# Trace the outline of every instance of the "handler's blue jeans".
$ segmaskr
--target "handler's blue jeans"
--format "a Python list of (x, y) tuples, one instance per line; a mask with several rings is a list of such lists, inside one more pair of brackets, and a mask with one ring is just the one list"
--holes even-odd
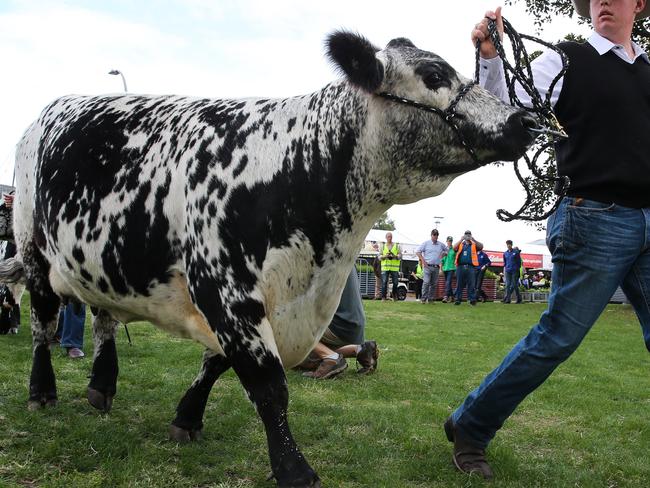
[(476, 443), (476, 447), (485, 448), (505, 421), (525, 397), (543, 383), (556, 367), (573, 353), (604, 309), (619, 284), (633, 306), (640, 322), (646, 346), (650, 352), (650, 208), (634, 209), (586, 200), (581, 201), (567, 197), (547, 222), (547, 242), (553, 259), (552, 287), (547, 310), (543, 313), (538, 323), (510, 352), (499, 366), (486, 377), (478, 388), (470, 393), (463, 403), (451, 416), (460, 434)]

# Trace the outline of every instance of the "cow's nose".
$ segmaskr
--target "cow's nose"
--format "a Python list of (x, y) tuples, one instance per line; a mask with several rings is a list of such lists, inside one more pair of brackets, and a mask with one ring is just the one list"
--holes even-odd
[(534, 117), (530, 115), (523, 115), (520, 120), (520, 122), (525, 129), (530, 132), (538, 132), (541, 128), (538, 120)]

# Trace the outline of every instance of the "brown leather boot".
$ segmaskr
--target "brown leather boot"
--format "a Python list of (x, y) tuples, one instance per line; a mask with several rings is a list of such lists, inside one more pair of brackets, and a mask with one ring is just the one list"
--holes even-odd
[(485, 454), (485, 450), (474, 446), (469, 440), (464, 438), (458, 434), (454, 425), (451, 416), (444, 422), (444, 429), (448, 440), (454, 444), (453, 453), (453, 463), (459, 471), (469, 474), (477, 474), (487, 480), (493, 479), (493, 472), (486, 459)]

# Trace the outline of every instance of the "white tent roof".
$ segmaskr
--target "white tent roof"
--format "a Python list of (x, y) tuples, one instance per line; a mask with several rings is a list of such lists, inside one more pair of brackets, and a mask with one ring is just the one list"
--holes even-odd
[(381, 230), (375, 229), (371, 229), (367, 235), (363, 252), (376, 253), (376, 252), (372, 250), (371, 242), (385, 243), (385, 236), (387, 232), (391, 232), (393, 236), (393, 242), (399, 244), (402, 251), (403, 259), (408, 260), (415, 260), (418, 258), (415, 254), (417, 248), (422, 242), (416, 242), (412, 239), (396, 230), (392, 231)]
[(416, 242), (410, 238), (400, 233), (398, 230), (390, 231), (375, 229), (371, 229), (368, 233), (365, 240), (368, 241), (385, 242), (385, 236), (387, 232), (391, 232), (393, 236), (393, 242), (401, 244), (420, 245), (422, 242)]

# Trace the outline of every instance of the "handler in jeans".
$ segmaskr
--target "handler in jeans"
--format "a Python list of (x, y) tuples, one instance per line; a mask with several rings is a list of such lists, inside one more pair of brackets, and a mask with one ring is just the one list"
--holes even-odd
[(422, 288), (421, 303), (434, 303), (441, 262), (442, 258), (447, 254), (448, 250), (447, 246), (438, 240), (439, 233), (437, 229), (431, 230), (431, 238), (419, 246), (416, 252), (423, 272), (423, 283)]
[[(547, 222), (547, 243), (553, 257), (552, 286), (547, 309), (533, 328), (467, 398), (445, 423), (446, 434), (454, 444), (454, 462), (459, 470), (489, 478), (493, 475), (485, 457), (485, 448), (523, 399), (541, 385), (554, 370), (573, 353), (604, 309), (619, 284), (633, 306), (640, 322), (646, 346), (650, 351), (650, 242), (650, 79), (650, 61), (640, 47), (630, 40), (634, 20), (650, 16), (646, 0), (573, 0), (577, 11), (582, 17), (590, 15), (595, 31), (585, 44), (560, 43), (569, 58), (569, 69), (558, 83), (552, 101), (556, 115), (570, 137), (557, 143), (558, 173), (572, 178), (568, 195)], [(472, 41), (481, 41), (481, 84), (505, 100), (506, 94), (501, 65), (491, 41), (487, 40), (487, 22), (484, 18), (472, 30)], [(561, 62), (557, 53), (547, 52), (531, 63), (537, 88), (544, 98), (549, 83), (560, 70)], [(502, 29), (500, 8), (487, 14)], [(612, 242), (616, 242), (616, 252), (612, 252)], [(516, 91), (523, 101), (522, 90)]]

